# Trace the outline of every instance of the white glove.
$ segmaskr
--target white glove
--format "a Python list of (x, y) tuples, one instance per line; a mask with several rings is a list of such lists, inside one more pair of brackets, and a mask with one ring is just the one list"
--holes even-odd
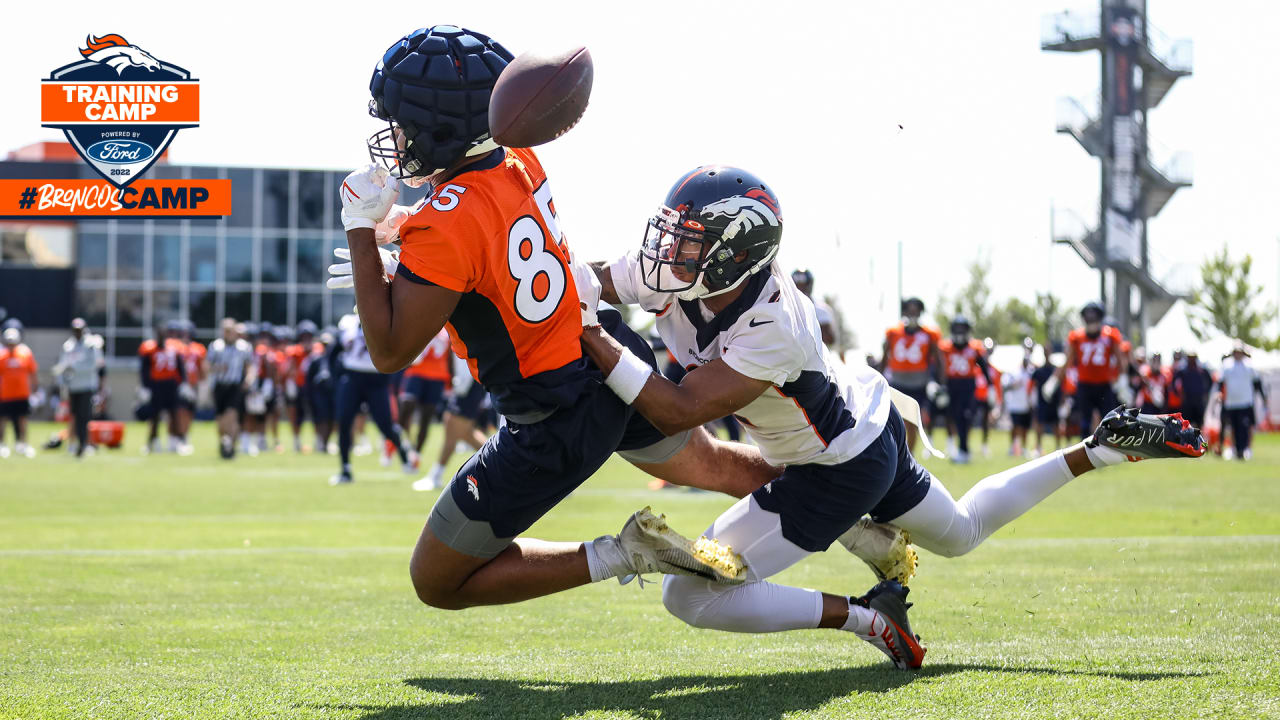
[(193, 403), (196, 399), (196, 392), (194, 387), (187, 383), (182, 383), (179, 388), (179, 395), (182, 399)]
[(285, 384), (285, 397), (290, 400), (296, 400), (298, 393), (298, 388), (296, 382), (292, 379), (286, 379)]
[(259, 391), (264, 400), (269, 400), (274, 395), (275, 389), (273, 381), (270, 379), (264, 379), (260, 386)]
[(570, 269), (572, 273), (579, 297), (582, 314), (582, 327), (592, 327), (600, 325), (597, 314), (602, 288), (596, 273), (587, 263), (578, 261), (571, 250), (570, 255)]
[(1132, 389), (1128, 383), (1127, 377), (1123, 375), (1113, 383), (1113, 391), (1118, 402), (1126, 407), (1132, 404), (1133, 398)]
[(150, 389), (145, 387), (139, 387), (137, 391), (137, 399), (140, 404), (146, 404), (150, 401), (152, 394)]
[(375, 228), (375, 239), (378, 244), (386, 244), (396, 242), (399, 238), (399, 229), (412, 213), (412, 206), (392, 205), (387, 215)]
[(399, 193), (399, 182), (394, 178), (390, 177), (386, 169), (372, 162), (351, 173), (343, 180), (339, 193), (343, 204), (341, 217), (344, 229), (365, 228), (373, 229), (386, 218)]
[[(349, 248), (334, 248), (333, 254), (338, 258), (348, 262), (331, 264), (328, 269), (331, 276), (326, 283), (327, 287), (331, 289), (349, 288), (354, 286), (354, 281), (352, 275), (352, 266)], [(386, 275), (390, 278), (394, 276), (399, 264), (397, 255), (382, 247), (378, 247)]]
[(1051, 401), (1054, 394), (1058, 388), (1059, 382), (1056, 375), (1052, 375), (1041, 385), (1041, 397), (1046, 401)]
[(28, 400), (30, 408), (37, 409), (41, 407), (45, 401), (45, 394), (43, 389), (38, 389), (30, 395)]

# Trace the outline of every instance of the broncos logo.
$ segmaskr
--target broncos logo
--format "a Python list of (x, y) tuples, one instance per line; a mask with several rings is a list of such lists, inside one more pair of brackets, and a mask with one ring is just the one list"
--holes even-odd
[(725, 240), (731, 239), (741, 232), (746, 232), (763, 225), (779, 226), (780, 220), (777, 206), (767, 194), (757, 189), (752, 189), (745, 195), (732, 197), (704, 206), (700, 214), (703, 218), (709, 220), (724, 216), (730, 219), (722, 235)]
[(86, 35), (86, 48), (81, 48), (80, 53), (88, 60), (109, 65), (121, 75), (127, 67), (140, 67), (153, 71), (160, 68), (160, 62), (147, 52), (131, 44), (119, 34), (109, 34), (101, 37)]

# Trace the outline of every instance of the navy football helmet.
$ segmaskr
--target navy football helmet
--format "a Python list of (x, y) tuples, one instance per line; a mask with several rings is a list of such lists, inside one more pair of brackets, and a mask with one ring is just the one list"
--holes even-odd
[(648, 222), (640, 257), (643, 282), (652, 290), (675, 294), (685, 300), (715, 296), (734, 289), (751, 275), (769, 267), (778, 251), (782, 234), (782, 218), (777, 197), (760, 179), (745, 170), (721, 165), (701, 166), (684, 177), (669, 191), (662, 207)]
[(952, 320), (950, 324), (950, 330), (952, 337), (953, 344), (958, 347), (968, 344), (971, 336), (972, 326), (967, 317), (962, 314), (958, 314)]
[(370, 84), (369, 114), (388, 123), (388, 127), (368, 138), (370, 157), (397, 178), (426, 177), (446, 168), (466, 155), (475, 155), (498, 148), (490, 137), (488, 122), (489, 97), (498, 77), (513, 57), (510, 52), (483, 34), (449, 25), (418, 29), (391, 45), (375, 68)]

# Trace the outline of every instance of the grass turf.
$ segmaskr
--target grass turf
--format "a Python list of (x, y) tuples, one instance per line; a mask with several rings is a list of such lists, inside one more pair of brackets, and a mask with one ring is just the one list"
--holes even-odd
[[(1261, 437), (1252, 464), (1204, 460), (1142, 463), (1080, 478), (966, 557), (946, 560), (925, 553), (913, 587), (913, 623), (930, 649), (922, 672), (898, 673), (872, 648), (846, 633), (819, 630), (756, 636), (694, 630), (665, 614), (657, 586), (600, 584), (513, 606), (444, 613), (418, 604), (407, 577), (408, 555), (436, 493), (412, 493), (406, 476), (357, 457), (355, 485), (330, 489), (331, 457), (282, 455), (216, 460), (211, 427), (199, 425), (196, 457), (139, 455), (140, 426), (129, 426), (127, 447), (77, 462), (58, 451), (0, 461), (0, 718), (280, 717), (285, 718), (786, 718), (1280, 717), (1280, 570), (1280, 437)], [(731, 502), (713, 493), (647, 492), (642, 474), (613, 460), (604, 470), (529, 532), (545, 539), (586, 539), (615, 531), (632, 510), (650, 503), (678, 528), (695, 534)], [(837, 548), (786, 571), (780, 582), (860, 594), (874, 581), (862, 565)], [(957, 495), (981, 477), (1011, 465), (1000, 435), (994, 458), (965, 467), (928, 463)], [(52, 426), (35, 425), (31, 437), (45, 437)]]

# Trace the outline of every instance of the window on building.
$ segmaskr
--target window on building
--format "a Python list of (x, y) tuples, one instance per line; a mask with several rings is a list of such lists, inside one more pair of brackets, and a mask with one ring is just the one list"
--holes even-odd
[(225, 275), (223, 279), (227, 282), (253, 282), (253, 235), (242, 231), (228, 232), (226, 239), (226, 254), (224, 266)]
[(296, 282), (301, 285), (308, 284), (322, 284), (327, 278), (327, 265), (338, 261), (333, 259), (327, 239), (320, 237), (299, 237), (297, 241)]
[(217, 237), (212, 235), (191, 235), (189, 243), (188, 280), (193, 283), (217, 283)]
[(0, 263), (30, 265), (41, 267), (60, 268), (71, 267), (73, 263), (75, 230), (74, 224), (61, 223), (0, 222)]
[(296, 296), (296, 318), (299, 322), (304, 319), (308, 319), (323, 326), (323, 294), (319, 292), (299, 292)]
[(288, 314), (288, 293), (280, 292), (263, 292), (261, 296), (261, 318), (263, 322), (268, 322), (274, 325), (280, 325), (291, 324)]
[(86, 322), (95, 332), (100, 332), (107, 325), (108, 309), (108, 291), (104, 289), (82, 290), (76, 292), (76, 304), (74, 312), (80, 317), (84, 318)]
[(189, 294), (188, 306), (190, 319), (200, 328), (217, 328), (221, 319), (217, 317), (216, 308), (216, 290), (211, 289), (192, 289)]
[(143, 329), (145, 325), (144, 308), (145, 298), (142, 290), (119, 290), (116, 294), (116, 326), (120, 328), (131, 328), (137, 330)]
[(262, 250), (261, 283), (288, 283), (289, 257), (289, 242), (286, 236), (278, 234), (271, 234), (262, 238)]
[(246, 291), (241, 291), (237, 292), (227, 292), (225, 295), (225, 314), (241, 321), (245, 321), (252, 320), (252, 297), (250, 292)]
[(254, 184), (255, 174), (254, 169), (236, 168), (228, 169), (228, 174), (232, 182), (232, 215), (224, 221), (231, 227), (253, 227), (259, 196)]
[(181, 236), (171, 231), (162, 232), (158, 229), (153, 235), (152, 264), (152, 279), (159, 282), (166, 282), (177, 283), (181, 281), (181, 262), (182, 240)]
[(79, 280), (103, 281), (107, 279), (108, 263), (108, 242), (106, 233), (101, 231), (80, 232), (77, 241), (77, 274)]
[(286, 228), (290, 226), (290, 170), (263, 170), (263, 191), (260, 198), (262, 205), (262, 226), (270, 228)]
[(143, 275), (145, 255), (143, 231), (141, 225), (132, 225), (118, 224), (116, 235), (116, 261), (117, 279), (121, 281), (138, 282), (143, 281)]
[(299, 171), (298, 176), (298, 227), (306, 229), (317, 229), (330, 227), (330, 220), (325, 213), (327, 194), (331, 192), (336, 193), (337, 186), (330, 186), (327, 182), (327, 173), (318, 171)]

